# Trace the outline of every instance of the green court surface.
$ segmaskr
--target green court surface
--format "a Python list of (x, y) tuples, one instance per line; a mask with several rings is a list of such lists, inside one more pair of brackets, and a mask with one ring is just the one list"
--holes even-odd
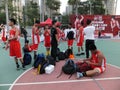
[[(18, 71), (16, 69), (15, 63), (12, 58), (9, 57), (9, 51), (4, 50), (1, 45), (0, 47), (0, 90), (8, 90), (10, 86), (1, 86), (2, 83), (2, 85), (5, 84), (12, 84), (17, 78), (19, 76), (25, 71), (21, 69), (22, 70)], [(114, 40), (114, 39), (112, 40), (108, 39), (110, 40), (105, 39), (107, 40), (101, 39), (97, 39), (99, 40), (95, 40), (97, 41), (95, 42), (97, 46), (97, 48), (103, 52), (107, 59), (107, 63), (117, 66), (119, 66), (120, 68), (120, 62), (119, 58), (120, 54), (120, 40)], [(61, 42), (59, 46), (59, 48), (62, 50), (60, 51), (66, 50), (67, 46), (67, 42)], [(44, 43), (42, 42), (39, 47), (38, 53), (45, 53)], [(74, 42), (74, 54), (78, 53), (77, 52), (76, 42)], [(85, 54), (84, 56), (75, 57), (78, 58), (85, 58)], [(31, 66), (32, 68), (32, 64), (26, 67), (28, 70)], [(23, 46), (23, 42), (24, 42), (22, 38), (21, 41), (22, 46)], [(33, 55), (33, 53), (30, 54)]]

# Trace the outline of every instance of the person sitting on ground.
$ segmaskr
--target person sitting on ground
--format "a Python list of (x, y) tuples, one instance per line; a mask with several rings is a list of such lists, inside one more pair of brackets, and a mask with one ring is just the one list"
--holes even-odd
[(89, 65), (90, 65), (91, 68), (92, 69), (85, 72), (77, 72), (77, 78), (79, 78), (85, 76), (92, 76), (103, 73), (106, 69), (106, 60), (105, 56), (100, 52), (102, 51), (97, 50), (96, 46), (93, 44), (92, 43), (89, 47), (89, 48), (91, 52), (91, 56), (92, 54), (91, 58), (83, 60), (85, 62)]

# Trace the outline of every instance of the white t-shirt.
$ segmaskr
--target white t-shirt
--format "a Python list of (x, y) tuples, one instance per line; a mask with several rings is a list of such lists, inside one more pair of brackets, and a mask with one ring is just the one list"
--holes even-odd
[(88, 40), (86, 39), (93, 40), (96, 38), (94, 37), (95, 27), (94, 26), (88, 26), (84, 28), (85, 39)]
[(73, 31), (74, 33), (74, 39), (76, 36), (76, 30), (73, 28), (69, 29), (66, 29), (64, 30), (65, 36), (66, 39), (67, 37), (68, 32)]

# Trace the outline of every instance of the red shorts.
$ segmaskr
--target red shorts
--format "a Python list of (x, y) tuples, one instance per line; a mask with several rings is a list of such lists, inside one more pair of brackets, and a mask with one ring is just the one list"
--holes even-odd
[(49, 42), (45, 42), (44, 45), (47, 49), (48, 48), (51, 46), (51, 43)]
[(77, 46), (83, 46), (84, 39), (82, 38), (84, 37), (80, 37), (79, 39), (78, 37)]
[(78, 43), (77, 44), (78, 47), (83, 46), (83, 42), (80, 42)]
[(10, 51), (10, 56), (13, 57), (22, 58), (21, 47), (20, 42), (18, 41), (11, 41), (10, 44), (10, 49), (9, 53)]
[(33, 44), (32, 49), (34, 50), (32, 51), (37, 51), (38, 49), (39, 44)]
[(73, 40), (68, 40), (68, 46), (73, 46), (73, 44), (74, 40), (72, 39)]

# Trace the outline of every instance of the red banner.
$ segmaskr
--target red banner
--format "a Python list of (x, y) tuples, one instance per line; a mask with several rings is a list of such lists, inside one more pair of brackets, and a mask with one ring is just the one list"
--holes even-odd
[[(92, 25), (96, 27), (96, 31), (100, 30), (104, 33), (112, 33), (114, 37), (115, 36), (118, 35), (118, 31), (120, 31), (120, 15), (112, 15), (114, 16), (110, 15), (79, 15), (77, 19), (81, 20), (81, 17), (84, 23), (84, 28), (86, 25), (87, 18), (88, 19), (92, 20)], [(71, 15), (70, 18), (70, 23), (71, 21), (74, 28), (75, 26), (76, 16), (75, 15)]]

